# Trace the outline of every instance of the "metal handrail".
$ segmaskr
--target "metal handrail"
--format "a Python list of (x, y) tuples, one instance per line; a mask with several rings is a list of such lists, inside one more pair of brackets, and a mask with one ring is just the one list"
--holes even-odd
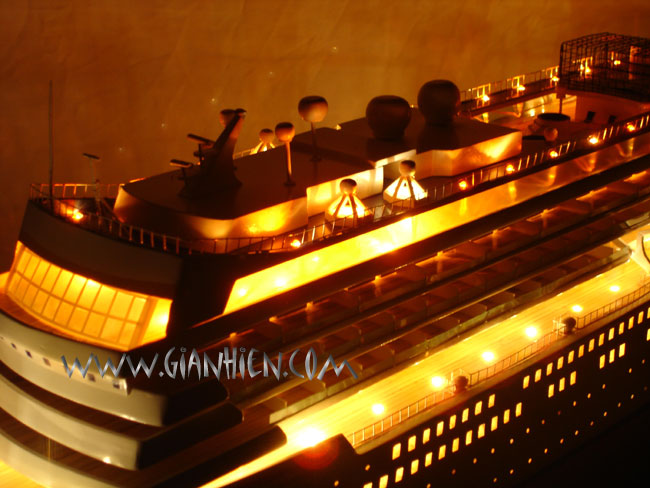
[[(351, 444), (355, 447), (376, 437), (402, 422), (415, 415), (431, 408), (454, 395), (451, 385), (445, 389), (432, 393), (405, 407), (400, 409), (379, 421), (346, 435)], [(492, 365), (469, 374), (468, 377), (469, 383), (468, 387), (473, 387), (484, 382), (500, 373), (513, 367), (557, 342), (565, 334), (565, 327), (563, 324), (541, 337), (534, 342)], [(614, 313), (622, 310), (650, 295), (650, 282), (644, 282), (640, 288), (583, 316), (577, 318), (576, 329), (582, 329)], [(452, 381), (448, 381), (449, 386)]]
[[(376, 222), (408, 212), (414, 208), (437, 202), (472, 188), (548, 162), (587, 148), (595, 149), (603, 143), (619, 136), (648, 131), (650, 123), (650, 111), (642, 114), (607, 126), (584, 137), (573, 139), (564, 143), (524, 156), (516, 157), (458, 176), (429, 190), (425, 198), (414, 202), (410, 199), (369, 207), (362, 218), (356, 219), (348, 217), (337, 219), (314, 226), (274, 236), (232, 237), (209, 239), (188, 239), (155, 232), (96, 215), (80, 208), (73, 211), (84, 216), (79, 223), (94, 230), (101, 232), (107, 227), (111, 230), (115, 227), (126, 230), (117, 236), (139, 244), (174, 252), (225, 253), (237, 251), (251, 253), (266, 251), (289, 251), (333, 236), (342, 234), (367, 223)], [(89, 198), (94, 195), (94, 185), (83, 184), (54, 185), (54, 199)], [(48, 200), (50, 190), (48, 184), (32, 184), (29, 197), (33, 200)], [(119, 189), (119, 185), (101, 185), (100, 190), (108, 198)], [(69, 209), (57, 214), (64, 217), (70, 217)], [(174, 245), (168, 246), (170, 240)]]

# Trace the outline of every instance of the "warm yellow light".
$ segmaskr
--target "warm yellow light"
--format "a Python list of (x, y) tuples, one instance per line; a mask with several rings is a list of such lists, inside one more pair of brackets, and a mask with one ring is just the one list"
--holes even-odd
[(490, 97), (486, 94), (484, 94), (481, 98), (483, 102), (488, 102), (490, 99)]
[(289, 281), (285, 278), (279, 278), (275, 280), (275, 283), (276, 287), (281, 288), (286, 286), (288, 282)]
[(301, 244), (300, 240), (296, 239), (295, 239), (291, 241), (290, 245), (294, 248), (298, 248), (302, 245)]
[(629, 123), (626, 125), (626, 129), (629, 131), (627, 132), (634, 132), (636, 129), (635, 125), (631, 123)]
[(557, 158), (559, 155), (557, 151), (553, 150), (552, 149), (549, 153), (549, 156), (552, 158)]
[(72, 213), (71, 216), (72, 219), (77, 222), (81, 221), (84, 217), (84, 214), (81, 212), (76, 208), (75, 208)]
[(335, 131), (336, 129), (337, 131), (342, 129), (342, 128), (338, 123), (335, 127)]
[(241, 297), (245, 296), (248, 292), (249, 291), (245, 288), (239, 288), (238, 292), (237, 292), (240, 297)]
[(383, 404), (376, 403), (378, 404), (372, 404), (372, 410), (373, 414), (378, 415), (380, 415), (384, 413), (385, 412), (385, 408)]
[(328, 215), (335, 219), (350, 217), (354, 217), (354, 210), (356, 209), (357, 217), (363, 217), (365, 214), (366, 208), (360, 200), (356, 196), (351, 196), (351, 198), (354, 202), (355, 208), (353, 209), (349, 199), (344, 196), (333, 202), (328, 209)]
[(619, 66), (621, 63), (621, 61), (617, 59), (613, 61), (614, 66)]
[(537, 328), (533, 326), (530, 326), (526, 328), (525, 331), (526, 336), (527, 336), (532, 339), (538, 336), (538, 330)]
[(461, 180), (458, 184), (458, 185), (461, 190), (464, 190), (468, 188), (468, 184), (466, 180)]
[(620, 291), (620, 289), (621, 289), (619, 285), (613, 285), (609, 287), (610, 291), (615, 293)]
[(591, 136), (590, 138), (589, 136), (588, 142), (593, 145), (597, 144), (599, 141), (598, 137), (596, 136)]
[(585, 67), (585, 72), (586, 74), (590, 74), (592, 70), (590, 70), (592, 69), (588, 66)]
[(307, 427), (298, 432), (295, 437), (294, 442), (299, 446), (303, 448), (311, 447), (321, 442), (327, 438), (324, 432), (315, 428), (311, 427)]
[(415, 179), (411, 177), (400, 177), (392, 182), (384, 192), (384, 199), (390, 202), (393, 202), (399, 200), (405, 200), (413, 198), (417, 201), (426, 197), (427, 193)]
[(434, 376), (431, 381), (432, 384), (434, 388), (439, 389), (445, 386), (446, 382), (446, 381), (443, 377), (439, 376)]
[(536, 115), (536, 113), (535, 109), (530, 109), (529, 112), (529, 116), (531, 116), (531, 117)]
[(552, 81), (556, 83), (559, 82), (559, 77), (555, 76), (554, 75), (551, 79)]
[(517, 91), (522, 92), (526, 90), (526, 87), (522, 85), (518, 85), (520, 86), (517, 86)]
[(506, 172), (509, 174), (514, 172), (515, 170), (514, 166), (512, 164), (508, 164), (506, 167)]
[(484, 351), (481, 356), (484, 361), (486, 362), (490, 362), (494, 361), (495, 357), (495, 354), (491, 351)]
[(571, 308), (571, 310), (575, 313), (579, 313), (583, 311), (583, 307), (579, 305), (573, 305)]

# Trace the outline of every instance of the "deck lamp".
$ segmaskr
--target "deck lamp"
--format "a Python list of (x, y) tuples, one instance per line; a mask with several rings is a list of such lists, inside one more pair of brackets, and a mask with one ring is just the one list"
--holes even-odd
[(414, 178), (415, 172), (415, 162), (410, 160), (401, 161), (399, 167), (400, 177), (393, 181), (384, 192), (383, 196), (386, 201), (390, 203), (397, 201), (401, 201), (406, 205), (414, 206), (416, 200), (420, 200), (426, 197), (427, 193)]
[(353, 217), (354, 221), (359, 218), (366, 216), (367, 210), (365, 206), (356, 195), (357, 187), (357, 182), (349, 177), (340, 181), (340, 189), (341, 195), (334, 200), (330, 205), (326, 213), (327, 220), (333, 220), (342, 218)]

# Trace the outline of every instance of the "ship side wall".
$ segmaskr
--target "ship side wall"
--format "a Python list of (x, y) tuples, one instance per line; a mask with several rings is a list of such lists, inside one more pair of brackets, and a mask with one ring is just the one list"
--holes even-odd
[[(484, 486), (512, 486), (591, 439), (648, 402), (650, 367), (647, 357), (650, 350), (650, 300), (613, 318), (609, 317), (561, 340), (545, 352), (531, 358), (425, 413), (413, 417), (386, 434), (360, 447), (354, 455), (346, 438), (340, 435), (273, 468), (243, 481), (235, 486), (256, 486), (269, 476), (286, 480), (285, 486), (306, 486), (371, 488), (444, 486), (449, 487)], [(328, 466), (317, 468), (319, 456)]]

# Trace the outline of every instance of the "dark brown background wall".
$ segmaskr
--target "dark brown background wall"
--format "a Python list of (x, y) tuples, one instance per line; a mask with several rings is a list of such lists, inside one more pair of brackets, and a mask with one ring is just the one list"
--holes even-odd
[(103, 182), (118, 182), (167, 170), (170, 157), (190, 159), (194, 145), (184, 137), (188, 131), (215, 138), (219, 130), (217, 115), (222, 107), (243, 107), (249, 111), (238, 149), (255, 145), (258, 130), (284, 120), (292, 121), (300, 131), (308, 129), (295, 110), (300, 97), (309, 94), (323, 94), (331, 105), (325, 123), (330, 125), (362, 115), (369, 98), (381, 94), (397, 94), (414, 103), (419, 85), (433, 78), (449, 78), (457, 83), (461, 89), (556, 64), (561, 41), (589, 33), (605, 31), (650, 37), (650, 3), (644, 0), (520, 0), (420, 0), (378, 1), (367, 0), (201, 1), (180, 0), (136, 2), (131, 0), (1, 0), (0, 5), (0, 270), (9, 266), (30, 182), (47, 181), (47, 114), (48, 80), (53, 79), (55, 95), (55, 182), (89, 182), (90, 170), (80, 153), (91, 152), (102, 156), (99, 176)]

